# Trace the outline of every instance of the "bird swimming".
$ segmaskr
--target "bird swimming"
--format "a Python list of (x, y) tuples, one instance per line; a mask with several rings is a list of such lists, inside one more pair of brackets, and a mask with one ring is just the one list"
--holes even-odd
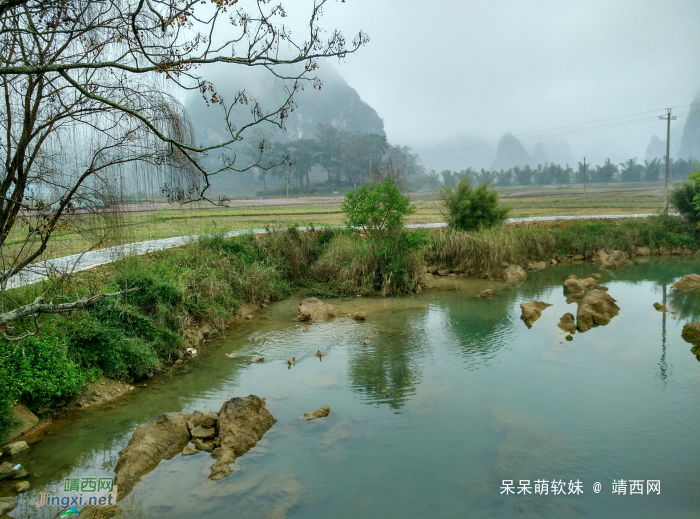
[(320, 350), (317, 350), (316, 355), (318, 357), (322, 357), (323, 355), (322, 351), (321, 353)]
[(232, 358), (236, 356), (237, 354), (237, 350), (230, 353), (228, 353), (224, 354), (229, 358)]
[(370, 339), (369, 338), (365, 338), (363, 342), (366, 345), (370, 343)]
[(287, 361), (288, 365), (292, 365), (296, 363), (295, 357), (293, 357)]
[(251, 360), (249, 359), (245, 361), (248, 363), (263, 363), (265, 362), (265, 358), (263, 357), (260, 358)]

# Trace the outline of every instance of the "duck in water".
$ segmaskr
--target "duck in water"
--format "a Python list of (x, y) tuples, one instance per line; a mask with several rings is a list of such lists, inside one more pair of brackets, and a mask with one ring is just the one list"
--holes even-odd
[(370, 339), (372, 338), (372, 334), (370, 333), (371, 334), (367, 334), (366, 339)]
[(370, 339), (369, 338), (365, 338), (363, 342), (365, 346), (366, 345), (370, 343)]
[(317, 350), (316, 354), (317, 358), (318, 356), (319, 358), (323, 356), (323, 354), (324, 353), (320, 352), (320, 350)]
[(296, 363), (295, 357), (293, 357), (287, 361), (288, 365), (292, 365)]
[(229, 358), (232, 358), (236, 356), (237, 354), (237, 350), (230, 353), (228, 353), (224, 354)]
[(256, 335), (254, 335), (249, 339), (253, 342), (255, 342), (257, 339)]
[(248, 363), (263, 363), (265, 362), (265, 358), (263, 357), (260, 358), (251, 360), (249, 359), (245, 361)]
[(304, 327), (302, 331), (304, 332), (308, 332), (309, 331), (309, 327)]

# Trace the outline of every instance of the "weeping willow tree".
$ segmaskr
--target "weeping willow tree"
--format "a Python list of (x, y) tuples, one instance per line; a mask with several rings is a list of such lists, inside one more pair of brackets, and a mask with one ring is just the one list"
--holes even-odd
[[(245, 131), (264, 123), (282, 127), (294, 105), (294, 94), (306, 85), (321, 87), (314, 74), (320, 58), (350, 54), (369, 41), (361, 32), (349, 43), (339, 31), (324, 31), (318, 24), (327, 0), (315, 0), (309, 7), (309, 18), (301, 40), (293, 39), (289, 28), (281, 22), (288, 16), (283, 6), (264, 0), (84, 0), (0, 0), (0, 149), (5, 165), (0, 187), (0, 330), (10, 340), (25, 336), (13, 332), (13, 323), (20, 319), (35, 320), (41, 314), (56, 314), (82, 308), (114, 293), (69, 297), (50, 288), (29, 304), (18, 304), (7, 292), (8, 283), (42, 257), (52, 239), (61, 231), (115, 228), (95, 224), (96, 219), (120, 218), (120, 202), (128, 188), (139, 182), (157, 186), (171, 202), (183, 204), (201, 200), (211, 201), (207, 193), (211, 176), (229, 171), (265, 170), (291, 160), (287, 157), (276, 163), (262, 164), (262, 155), (269, 145), (261, 140), (259, 156), (241, 164), (235, 150)], [(284, 84), (285, 101), (273, 107), (262, 107), (248, 91), (240, 90), (232, 99), (222, 100), (213, 84), (204, 79), (201, 68), (215, 64), (232, 68), (231, 75), (248, 67), (266, 68), (271, 79)], [(227, 130), (226, 137), (211, 145), (195, 144), (191, 124), (177, 96), (186, 91), (198, 91), (209, 105), (218, 105)], [(105, 232), (93, 232), (90, 248), (102, 246), (107, 238)], [(247, 108), (249, 119), (241, 124), (239, 111)]]

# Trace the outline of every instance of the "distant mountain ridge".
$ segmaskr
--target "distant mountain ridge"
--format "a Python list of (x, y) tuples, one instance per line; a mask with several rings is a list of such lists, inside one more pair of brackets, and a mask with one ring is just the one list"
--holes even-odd
[[(319, 124), (329, 125), (337, 129), (352, 132), (358, 131), (385, 136), (384, 123), (375, 110), (361, 99), (359, 95), (334, 68), (325, 64), (318, 74), (322, 82), (319, 90), (306, 83), (294, 96), (295, 109), (289, 113), (285, 122), (286, 132), (268, 124), (259, 125), (255, 128), (263, 129), (270, 140), (289, 141), (315, 137)], [(207, 79), (213, 82), (220, 97), (225, 101), (232, 99), (239, 90), (244, 89), (258, 101), (264, 113), (268, 113), (280, 107), (287, 96), (283, 83), (277, 80), (268, 73), (260, 70), (252, 70), (244, 83), (238, 83), (220, 75), (218, 71), (207, 74)], [(191, 96), (185, 103), (196, 131), (197, 139), (206, 142), (223, 142), (228, 136), (223, 120), (222, 110), (215, 105), (207, 106), (200, 96)], [(238, 127), (251, 121), (250, 105), (232, 112), (232, 121)]]

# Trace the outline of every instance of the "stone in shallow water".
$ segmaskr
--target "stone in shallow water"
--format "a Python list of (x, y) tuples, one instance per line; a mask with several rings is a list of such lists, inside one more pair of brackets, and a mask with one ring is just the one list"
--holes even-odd
[(305, 413), (304, 416), (307, 420), (311, 420), (317, 418), (327, 417), (330, 413), (330, 409), (327, 405), (320, 408), (320, 409)]
[[(569, 333), (570, 334), (575, 333), (576, 329), (576, 325), (574, 321), (574, 317), (572, 313), (567, 313), (562, 316), (558, 325), (559, 328)], [(573, 340), (568, 338), (570, 336), (567, 336), (567, 340)]]
[(115, 468), (116, 475), (114, 483), (118, 488), (118, 498), (121, 499), (128, 494), (140, 478), (144, 474), (155, 468), (163, 458), (169, 459), (182, 451), (182, 447), (189, 442), (190, 436), (187, 426), (187, 421), (193, 416), (181, 413), (170, 413), (155, 417), (145, 424), (140, 425), (133, 434), (126, 448), (119, 453), (119, 459)]
[(234, 398), (226, 402), (220, 410), (218, 425), (220, 446), (214, 450), (213, 456), (218, 460), (211, 468), (210, 479), (220, 479), (229, 475), (231, 471), (229, 464), (252, 448), (257, 443), (276, 421), (264, 406), (264, 400), (254, 395), (243, 398)]
[(547, 307), (553, 305), (543, 302), (533, 301), (526, 303), (521, 303), (521, 307), (522, 313), (521, 318), (529, 328), (530, 328), (535, 321), (541, 316), (541, 312)]
[(577, 331), (582, 332), (590, 330), (593, 326), (604, 325), (608, 324), (612, 318), (618, 314), (620, 309), (615, 303), (616, 301), (602, 289), (593, 289), (584, 293), (571, 296), (572, 300), (578, 302), (577, 319)]
[(3, 516), (11, 511), (17, 507), (18, 503), (16, 499), (12, 497), (0, 497), (0, 516)]
[(182, 454), (184, 456), (188, 456), (196, 454), (202, 451), (199, 451), (201, 450), (188, 446), (190, 445), (186, 445), (183, 449)]
[(19, 482), (14, 485), (14, 489), (17, 493), (21, 493), (25, 492), (31, 488), (31, 484), (27, 481), (23, 481)]
[(687, 274), (674, 284), (672, 286), (676, 289), (683, 291), (688, 291), (697, 290), (700, 286), (700, 275), (696, 274)]
[(216, 429), (213, 427), (205, 427), (201, 425), (196, 427), (190, 431), (191, 437), (194, 439), (199, 439), (204, 440), (213, 439), (216, 435)]
[(14, 467), (14, 465), (8, 462), (3, 462), (5, 463), (0, 464), (0, 480), (12, 478), (19, 472)]
[(25, 441), (18, 441), (14, 442), (8, 444), (3, 447), (3, 453), (6, 455), (13, 456), (30, 449), (28, 445)]

